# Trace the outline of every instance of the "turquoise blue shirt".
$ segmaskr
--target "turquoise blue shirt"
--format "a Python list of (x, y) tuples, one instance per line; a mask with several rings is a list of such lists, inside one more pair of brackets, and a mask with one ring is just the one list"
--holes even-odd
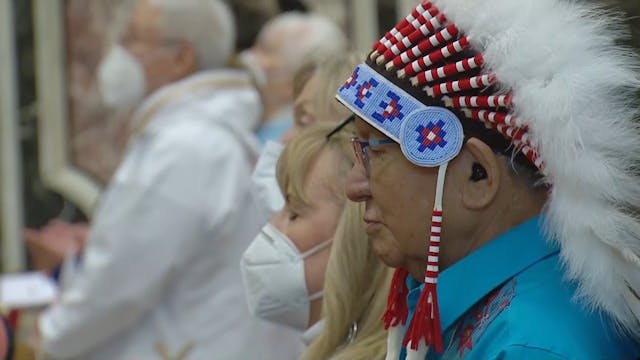
[[(430, 360), (451, 359), (634, 359), (640, 358), (640, 345), (617, 331), (611, 320), (603, 313), (587, 311), (573, 299), (576, 288), (575, 284), (565, 281), (558, 254), (558, 248), (546, 240), (540, 229), (540, 218), (534, 218), (510, 230), (467, 256), (442, 272), (438, 281), (438, 293), (444, 350), (443, 354), (429, 353), (426, 358)], [(413, 314), (422, 286), (410, 277), (406, 280), (410, 290), (408, 297), (409, 319)], [(404, 350), (400, 358), (405, 359)]]

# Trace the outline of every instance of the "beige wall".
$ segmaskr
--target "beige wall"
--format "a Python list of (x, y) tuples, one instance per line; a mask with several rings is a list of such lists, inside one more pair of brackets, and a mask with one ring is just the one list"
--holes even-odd
[(2, 271), (7, 272), (21, 271), (24, 267), (24, 250), (22, 244), (23, 208), (21, 178), (21, 167), (18, 124), (16, 74), (16, 58), (11, 0), (0, 0), (0, 220), (0, 248)]

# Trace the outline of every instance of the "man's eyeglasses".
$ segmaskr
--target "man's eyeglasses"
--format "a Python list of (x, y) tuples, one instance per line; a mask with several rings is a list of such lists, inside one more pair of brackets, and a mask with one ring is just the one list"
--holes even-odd
[(367, 141), (363, 141), (355, 137), (351, 139), (357, 163), (363, 166), (366, 172), (366, 176), (369, 177), (370, 175), (370, 161), (368, 153), (367, 147), (375, 147), (383, 145), (392, 144), (397, 143), (391, 139), (370, 139)]
[(334, 135), (339, 132), (350, 123), (354, 121), (355, 119), (355, 114), (353, 114), (344, 120), (329, 133), (326, 136), (326, 140), (329, 141), (333, 135)]

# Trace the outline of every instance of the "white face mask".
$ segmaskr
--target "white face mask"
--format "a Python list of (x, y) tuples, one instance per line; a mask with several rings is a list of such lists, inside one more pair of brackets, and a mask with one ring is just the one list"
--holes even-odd
[(242, 65), (246, 68), (253, 77), (256, 84), (259, 88), (264, 88), (267, 83), (267, 77), (265, 71), (263, 70), (254, 54), (249, 50), (243, 50), (239, 55), (239, 60)]
[(257, 200), (261, 213), (266, 219), (270, 218), (285, 206), (285, 202), (276, 179), (276, 173), (277, 163), (284, 146), (280, 143), (271, 141), (267, 141), (261, 153), (252, 175), (252, 190), (253, 194)]
[(309, 326), (310, 301), (323, 297), (321, 291), (311, 295), (307, 294), (304, 270), (304, 259), (317, 253), (330, 245), (331, 240), (326, 241), (301, 254), (289, 239), (268, 222), (243, 255), (241, 262), (241, 270), (250, 312), (257, 317), (300, 330), (304, 330)]
[(146, 81), (144, 69), (140, 62), (123, 47), (119, 45), (113, 45), (107, 56), (103, 58), (98, 67), (97, 74), (98, 86), (104, 102), (107, 106), (117, 109), (130, 107), (139, 103), (144, 97), (146, 93)]

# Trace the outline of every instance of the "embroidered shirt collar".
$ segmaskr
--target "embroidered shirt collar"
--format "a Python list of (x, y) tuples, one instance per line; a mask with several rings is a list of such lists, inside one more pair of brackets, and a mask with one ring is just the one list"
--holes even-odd
[[(542, 217), (535, 217), (511, 229), (468, 255), (440, 273), (437, 288), (440, 306), (440, 314), (442, 329), (446, 331), (461, 316), (471, 307), (499, 285), (543, 259), (558, 252), (558, 247), (546, 240), (541, 229)], [(407, 279), (407, 285), (410, 290), (408, 298), (408, 307), (413, 310), (424, 285), (416, 282), (410, 275)]]

